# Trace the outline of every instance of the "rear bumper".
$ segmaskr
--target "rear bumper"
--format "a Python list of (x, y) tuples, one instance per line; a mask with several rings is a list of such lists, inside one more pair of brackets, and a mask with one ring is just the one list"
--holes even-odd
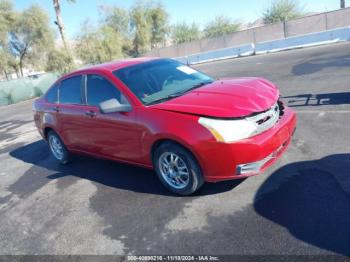
[[(216, 182), (226, 180), (238, 179), (256, 175), (262, 172), (277, 161), (281, 157), (288, 147), (290, 143), (296, 127), (296, 114), (290, 109), (286, 107), (284, 114), (276, 125), (272, 128), (259, 135), (233, 143), (219, 143), (215, 141), (209, 141), (200, 145), (197, 149), (197, 153), (206, 182)], [(249, 170), (253, 165), (253, 169)]]

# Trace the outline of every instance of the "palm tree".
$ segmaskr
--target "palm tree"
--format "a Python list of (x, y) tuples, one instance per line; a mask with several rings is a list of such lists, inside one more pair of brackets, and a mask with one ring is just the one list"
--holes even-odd
[[(69, 52), (69, 47), (66, 40), (65, 30), (63, 21), (61, 15), (61, 11), (60, 0), (53, 0), (53, 3), (56, 15), (56, 19), (55, 23), (58, 27), (61, 37), (63, 44), (65, 49)], [(75, 2), (75, 0), (66, 0), (70, 2)]]

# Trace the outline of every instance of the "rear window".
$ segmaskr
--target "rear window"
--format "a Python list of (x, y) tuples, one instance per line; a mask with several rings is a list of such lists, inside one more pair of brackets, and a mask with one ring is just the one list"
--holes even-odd
[(59, 90), (59, 102), (62, 104), (82, 104), (81, 93), (81, 89), (82, 83), (81, 78), (82, 80), (82, 76), (76, 76), (62, 81)]

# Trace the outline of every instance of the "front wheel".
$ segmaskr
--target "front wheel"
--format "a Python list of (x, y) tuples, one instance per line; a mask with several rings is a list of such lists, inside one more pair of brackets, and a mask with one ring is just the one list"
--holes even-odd
[(55, 159), (59, 161), (62, 164), (66, 164), (69, 162), (70, 158), (70, 154), (63, 142), (60, 138), (54, 131), (50, 131), (47, 136), (47, 139), (49, 144), (50, 150)]
[(162, 144), (157, 148), (155, 152), (153, 161), (155, 170), (160, 180), (165, 187), (171, 191), (177, 194), (182, 195), (190, 195), (196, 191), (204, 184), (204, 180), (202, 175), (201, 170), (195, 158), (187, 150), (182, 147), (178, 145), (173, 143), (168, 142)]

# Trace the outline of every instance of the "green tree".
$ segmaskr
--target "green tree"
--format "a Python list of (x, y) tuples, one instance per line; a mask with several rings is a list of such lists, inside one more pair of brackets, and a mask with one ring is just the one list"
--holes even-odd
[(65, 49), (53, 49), (48, 53), (47, 62), (45, 68), (46, 71), (49, 71), (58, 72), (62, 74), (67, 73), (73, 70), (74, 68), (74, 63), (72, 58), (67, 52)]
[(9, 66), (8, 55), (1, 46), (0, 49), (0, 72), (4, 74), (6, 78), (7, 80), (8, 78), (8, 74)]
[(0, 0), (0, 72), (3, 72), (6, 78), (8, 78), (9, 62), (10, 57), (9, 56), (8, 39), (8, 35), (10, 30), (13, 26), (14, 23), (16, 19), (16, 14), (13, 8), (13, 3), (9, 0)]
[(298, 18), (304, 15), (304, 9), (297, 0), (274, 0), (269, 8), (266, 9), (263, 13), (263, 19), (265, 24), (275, 23), (280, 22), (286, 22), (286, 21)]
[(13, 8), (13, 4), (12, 1), (8, 0), (0, 0), (0, 43), (3, 44), (7, 39), (7, 35), (11, 26), (12, 26), (15, 21), (15, 12)]
[(165, 46), (167, 34), (169, 29), (168, 27), (168, 23), (169, 15), (161, 4), (157, 4), (159, 5), (151, 6), (148, 12), (149, 19), (151, 24), (151, 48), (160, 47)]
[[(168, 21), (169, 15), (161, 4), (150, 1), (146, 2), (139, 2), (134, 5), (128, 13), (126, 10), (117, 6), (101, 6), (101, 13), (103, 17), (101, 20), (102, 24), (111, 27), (119, 34), (123, 36), (124, 43), (123, 48), (124, 52), (132, 55), (137, 56), (147, 51), (152, 48), (163, 46), (165, 45), (168, 31)], [(129, 51), (131, 46), (132, 52)]]
[(171, 32), (171, 36), (172, 40), (175, 44), (179, 44), (196, 40), (200, 39), (201, 35), (200, 29), (199, 28), (197, 24), (193, 23), (191, 24), (193, 25), (189, 25), (184, 22), (172, 26)]
[(237, 31), (241, 28), (239, 23), (232, 22), (232, 21), (229, 17), (221, 16), (217, 16), (214, 20), (207, 24), (204, 30), (204, 33), (205, 37), (209, 38), (216, 37), (226, 34), (232, 33)]
[(101, 9), (102, 20), (101, 18), (102, 25), (103, 24), (112, 28), (119, 34), (124, 36), (125, 37), (129, 37), (130, 35), (130, 19), (128, 11), (126, 9), (118, 7), (119, 6), (102, 6)]
[(100, 15), (103, 17), (100, 20), (100, 26), (106, 26), (111, 28), (121, 37), (122, 41), (122, 52), (131, 56), (133, 52), (132, 49), (131, 32), (129, 12), (125, 9), (121, 8), (117, 6), (102, 6)]
[(94, 64), (101, 63), (117, 59), (123, 57), (122, 48), (122, 38), (114, 29), (110, 27), (105, 25), (95, 28), (88, 22), (85, 22), (82, 27), (80, 36), (76, 40), (76, 46), (75, 51), (79, 58), (86, 64)]
[(23, 72), (24, 64), (30, 65), (40, 66), (45, 58), (46, 53), (53, 48), (54, 42), (54, 36), (49, 24), (49, 19), (45, 11), (39, 5), (32, 5), (27, 9), (20, 13), (9, 33), (9, 46), (11, 55), (13, 58), (10, 64), (15, 68), (16, 61), (21, 74), (23, 77)]
[(137, 56), (150, 50), (151, 44), (151, 26), (149, 22), (147, 9), (145, 5), (141, 3), (139, 3), (132, 7), (130, 14), (132, 31), (134, 35), (133, 40), (133, 56)]

